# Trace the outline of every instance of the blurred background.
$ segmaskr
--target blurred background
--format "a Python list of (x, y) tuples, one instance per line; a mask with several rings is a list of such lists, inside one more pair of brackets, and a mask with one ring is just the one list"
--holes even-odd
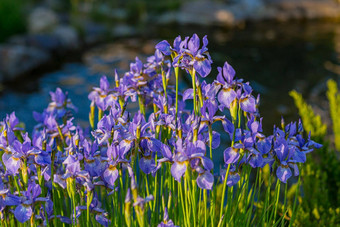
[[(15, 111), (20, 120), (26, 122), (26, 127), (30, 130), (35, 124), (32, 115), (33, 110), (40, 112), (46, 107), (49, 101), (49, 92), (59, 87), (68, 92), (70, 97), (79, 110), (75, 116), (80, 124), (86, 125), (90, 104), (87, 95), (93, 86), (97, 86), (101, 75), (107, 75), (112, 82), (115, 68), (121, 75), (129, 69), (129, 64), (137, 56), (143, 59), (154, 53), (154, 45), (165, 38), (171, 43), (176, 36), (190, 36), (195, 32), (201, 37), (207, 33), (209, 41), (209, 51), (214, 61), (213, 66), (214, 70), (206, 80), (214, 80), (217, 66), (223, 66), (224, 61), (228, 61), (236, 70), (237, 76), (251, 82), (255, 92), (261, 94), (260, 112), (264, 118), (264, 130), (271, 133), (273, 124), (279, 125), (281, 116), (289, 120), (296, 120), (298, 116), (293, 100), (287, 93), (294, 88), (303, 94), (305, 98), (323, 118), (327, 123), (328, 104), (325, 100), (326, 82), (330, 77), (339, 82), (340, 68), (340, 2), (335, 0), (154, 0), (0, 0), (0, 119), (4, 118), (6, 114)], [(181, 81), (183, 87), (190, 86), (190, 81), (184, 76)]]

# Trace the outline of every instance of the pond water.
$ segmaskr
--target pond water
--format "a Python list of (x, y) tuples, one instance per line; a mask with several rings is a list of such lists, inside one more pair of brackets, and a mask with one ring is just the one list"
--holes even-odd
[[(325, 68), (325, 63), (339, 63), (338, 56), (340, 52), (336, 45), (340, 40), (340, 25), (335, 23), (315, 22), (307, 23), (297, 23), (275, 24), (267, 23), (258, 25), (254, 24), (231, 30), (227, 30), (211, 28), (205, 29), (194, 27), (165, 27), (149, 28), (148, 34), (130, 39), (118, 40), (90, 50), (73, 62), (63, 62), (60, 68), (54, 71), (19, 80), (4, 86), (0, 98), (0, 116), (1, 120), (7, 113), (15, 111), (20, 120), (26, 122), (26, 126), (30, 131), (35, 123), (31, 114), (33, 110), (40, 112), (46, 107), (49, 101), (48, 92), (59, 87), (68, 92), (70, 97), (79, 110), (75, 116), (80, 124), (86, 125), (89, 109), (89, 101), (86, 96), (93, 86), (97, 86), (101, 75), (105, 74), (109, 76), (113, 74), (113, 69), (117, 67), (122, 74), (127, 69), (129, 62), (137, 55), (143, 57), (153, 52), (153, 45), (162, 39), (173, 40), (179, 33), (183, 36), (190, 35), (196, 32), (201, 37), (207, 33), (209, 41), (209, 51), (214, 61), (213, 67), (215, 69), (206, 80), (212, 80), (216, 76), (216, 66), (222, 66), (226, 60), (235, 68), (238, 77), (250, 81), (256, 93), (261, 93), (261, 101), (260, 112), (264, 119), (263, 122), (265, 131), (270, 133), (274, 124), (279, 124), (281, 116), (293, 121), (298, 118), (293, 102), (288, 93), (291, 89), (296, 89), (304, 94), (308, 98), (321, 96), (327, 79), (338, 76)], [(189, 86), (191, 82), (182, 77), (182, 86)]]

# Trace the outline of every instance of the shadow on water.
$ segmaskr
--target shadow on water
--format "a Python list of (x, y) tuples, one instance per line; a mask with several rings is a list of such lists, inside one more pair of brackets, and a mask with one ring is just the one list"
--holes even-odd
[[(153, 27), (141, 37), (137, 37), (141, 46), (146, 40), (153, 40), (157, 41), (163, 39), (172, 40), (179, 34), (184, 36), (196, 33), (201, 37), (207, 33), (209, 41), (209, 51), (214, 61), (212, 74), (206, 79), (211, 81), (217, 74), (216, 66), (222, 66), (226, 59), (235, 69), (238, 77), (250, 81), (256, 93), (261, 93), (261, 102), (260, 111), (263, 118), (264, 130), (269, 134), (272, 130), (273, 124), (279, 124), (281, 115), (288, 120), (297, 120), (298, 117), (292, 101), (288, 94), (289, 90), (296, 89), (308, 97), (315, 86), (336, 75), (325, 69), (324, 64), (327, 60), (336, 63), (335, 42), (340, 42), (340, 38), (335, 35), (338, 24), (322, 22), (309, 22), (307, 23), (293, 23), (279, 24), (275, 23), (249, 24), (242, 28), (227, 30), (212, 28), (201, 28), (189, 26), (183, 27)], [(76, 116), (82, 124), (88, 120), (89, 103), (87, 95), (92, 86), (97, 86), (100, 76), (107, 72), (93, 71), (88, 66), (76, 58), (77, 63), (63, 62), (59, 69), (52, 72), (40, 74), (22, 79), (6, 85), (0, 97), (0, 118), (4, 118), (5, 114), (15, 110), (19, 119), (27, 123), (27, 129), (32, 129), (34, 122), (32, 115), (33, 110), (40, 112), (46, 107), (49, 101), (48, 92), (59, 87), (68, 91), (70, 97), (79, 110)], [(117, 67), (114, 63), (108, 63), (112, 68)], [(191, 82), (187, 80), (183, 80), (189, 86)], [(117, 40), (116, 42), (124, 42), (124, 40)]]

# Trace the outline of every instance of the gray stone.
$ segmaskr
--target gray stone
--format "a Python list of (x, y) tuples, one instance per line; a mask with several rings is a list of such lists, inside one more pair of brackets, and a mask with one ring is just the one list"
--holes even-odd
[(38, 7), (33, 10), (29, 16), (28, 21), (28, 28), (30, 33), (40, 33), (52, 31), (54, 28), (58, 23), (58, 18), (56, 14), (56, 13), (49, 9), (48, 8)]
[(158, 23), (163, 24), (179, 23), (180, 24), (189, 24), (211, 26), (234, 26), (242, 23), (245, 21), (251, 21), (270, 20), (287, 21), (293, 19), (311, 19), (334, 18), (340, 18), (340, 4), (338, 4), (333, 0), (238, 0), (225, 2), (219, 1), (198, 0), (194, 1), (184, 2), (179, 10), (174, 12), (168, 12), (160, 16)]
[(48, 51), (60, 51), (62, 46), (61, 41), (57, 36), (50, 34), (33, 34), (35, 35), (31, 35), (27, 36), (26, 41), (26, 45), (28, 46), (35, 47)]
[(85, 43), (88, 44), (93, 44), (104, 40), (108, 33), (108, 30), (106, 26), (101, 24), (96, 23), (91, 21), (85, 21), (83, 27), (84, 27)]
[(118, 9), (112, 9), (109, 15), (107, 16), (109, 16), (113, 19), (122, 21), (127, 19), (128, 18), (128, 14), (126, 10), (124, 9), (120, 9), (116, 8)]
[(52, 34), (57, 37), (60, 41), (62, 46), (67, 47), (65, 48), (75, 49), (79, 47), (79, 40), (78, 35), (76, 31), (73, 27), (65, 25), (58, 25), (54, 30)]
[(56, 51), (56, 50), (60, 51), (60, 48), (63, 47), (61, 39), (55, 35), (51, 34), (27, 34), (29, 35), (25, 35), (15, 36), (10, 39), (8, 43), (13, 45), (26, 46), (34, 47), (48, 51)]
[(132, 26), (130, 26), (123, 24), (116, 24), (112, 31), (112, 36), (115, 37), (126, 37), (136, 35), (137, 32), (136, 31)]
[(51, 57), (48, 53), (42, 50), (33, 47), (29, 47), (16, 45), (0, 45), (0, 76), (1, 74), (0, 81), (6, 81), (14, 79), (19, 76), (32, 70), (45, 63), (49, 61)]

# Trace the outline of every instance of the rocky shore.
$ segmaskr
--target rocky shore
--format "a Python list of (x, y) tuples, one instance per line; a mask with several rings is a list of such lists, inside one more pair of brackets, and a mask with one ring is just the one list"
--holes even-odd
[[(58, 59), (62, 59), (71, 52), (80, 51), (85, 47), (92, 46), (109, 39), (134, 36), (143, 33), (144, 29), (127, 23), (127, 13), (125, 9), (111, 9), (104, 6), (98, 8), (103, 15), (115, 19), (116, 23), (110, 26), (106, 24), (92, 21), (87, 18), (76, 18), (77, 23), (70, 19), (70, 15), (52, 10), (55, 1), (50, 1), (51, 3), (36, 7), (31, 9), (28, 17), (28, 33), (12, 37), (5, 43), (0, 44), (0, 83), (13, 80), (34, 70)], [(340, 16), (340, 3), (334, 0), (239, 0), (219, 1), (197, 0), (195, 1), (184, 1), (178, 9), (166, 12), (159, 15), (150, 14), (143, 19), (144, 24), (159, 26), (165, 26), (173, 24), (186, 25), (226, 27), (230, 28), (249, 21), (257, 23), (266, 20), (284, 22), (292, 20), (309, 20), (328, 19), (337, 20)], [(85, 4), (80, 10), (85, 14), (88, 9)]]

